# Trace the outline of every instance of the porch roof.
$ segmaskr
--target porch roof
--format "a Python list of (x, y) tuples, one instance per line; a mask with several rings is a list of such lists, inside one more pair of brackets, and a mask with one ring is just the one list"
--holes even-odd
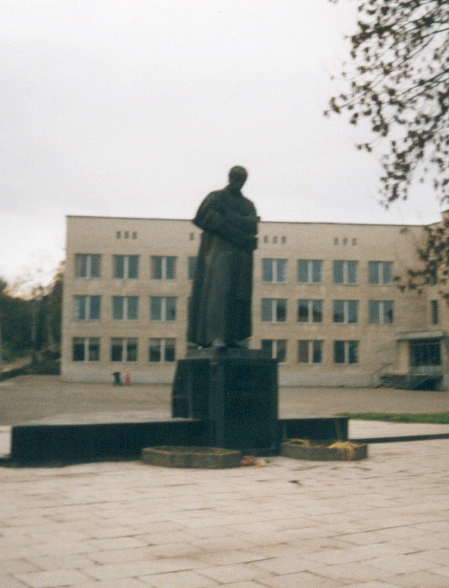
[(414, 331), (395, 333), (396, 340), (409, 340), (432, 339), (441, 339), (447, 337), (448, 333), (446, 331), (438, 330), (433, 331)]

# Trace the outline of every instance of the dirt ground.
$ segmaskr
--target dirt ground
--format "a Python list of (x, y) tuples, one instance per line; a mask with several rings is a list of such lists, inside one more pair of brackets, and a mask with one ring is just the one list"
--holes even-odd
[[(57, 376), (19, 376), (0, 383), (0, 425), (15, 425), (51, 417), (81, 415), (85, 417), (105, 414), (124, 415), (139, 415), (149, 419), (152, 415), (159, 417), (170, 417), (170, 385), (135, 385), (118, 387), (110, 384), (65, 383)], [(322, 416), (334, 415), (344, 412), (378, 412), (395, 413), (399, 412), (418, 413), (445, 412), (449, 411), (449, 392), (421, 391), (410, 391), (387, 389), (353, 388), (293, 388), (281, 387), (279, 391), (279, 413), (282, 418), (293, 417)]]

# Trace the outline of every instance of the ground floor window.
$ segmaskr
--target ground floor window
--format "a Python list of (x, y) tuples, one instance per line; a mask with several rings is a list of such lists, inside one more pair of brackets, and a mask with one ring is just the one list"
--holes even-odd
[(338, 341), (334, 341), (334, 364), (354, 364), (358, 363), (358, 359), (359, 351), (358, 352), (359, 342), (357, 341), (340, 341), (336, 340)]
[(174, 338), (151, 338), (149, 342), (149, 362), (153, 363), (168, 362), (174, 362), (176, 355), (176, 346)]
[(138, 342), (137, 338), (112, 338), (111, 343), (111, 361), (114, 362), (128, 361), (129, 362), (136, 362), (138, 355)]
[(307, 364), (315, 364), (322, 363), (323, 353), (323, 340), (298, 340), (298, 363)]
[(422, 340), (410, 341), (409, 345), (410, 351), (410, 366), (412, 371), (426, 371), (427, 369), (438, 368), (441, 366), (441, 349), (440, 340), (436, 339), (430, 339), (426, 340)]
[(100, 338), (89, 337), (85, 338), (79, 337), (75, 337), (72, 341), (72, 361), (77, 362), (90, 362), (99, 361), (100, 355)]
[(280, 340), (265, 340), (267, 339), (261, 341), (262, 350), (269, 354), (271, 358), (276, 359), (281, 363), (285, 363), (287, 356), (287, 340), (284, 339)]

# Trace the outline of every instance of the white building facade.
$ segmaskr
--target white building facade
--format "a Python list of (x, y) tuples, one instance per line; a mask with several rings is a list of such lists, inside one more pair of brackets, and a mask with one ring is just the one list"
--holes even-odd
[[(387, 373), (401, 375), (432, 374), (440, 376), (440, 388), (448, 384), (447, 312), (435, 285), (420, 294), (411, 290), (399, 291), (395, 277), (405, 277), (407, 269), (417, 266), (416, 246), (424, 237), (423, 227), (411, 226), (321, 223), (261, 222), (259, 226), (259, 246), (254, 257), (253, 329), (250, 348), (266, 348), (279, 361), (280, 384), (295, 386), (373, 386)], [(111, 382), (114, 372), (127, 373), (133, 383), (170, 383), (173, 378), (176, 360), (185, 357), (188, 302), (201, 231), (186, 220), (68, 216), (67, 221), (67, 253), (64, 286), (62, 364), (62, 378), (69, 381)]]

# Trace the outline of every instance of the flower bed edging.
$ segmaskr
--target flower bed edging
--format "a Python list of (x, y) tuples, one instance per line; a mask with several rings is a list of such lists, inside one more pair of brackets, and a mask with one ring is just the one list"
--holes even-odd
[(309, 442), (305, 440), (287, 440), (281, 444), (281, 456), (297, 459), (319, 461), (359, 461), (368, 457), (368, 444), (358, 444), (350, 442), (323, 441)]
[(180, 468), (223, 469), (237, 467), (241, 466), (242, 455), (240, 451), (217, 448), (203, 447), (167, 446), (160, 446), (158, 447), (151, 447), (142, 449), (141, 458), (144, 463), (165, 467)]

